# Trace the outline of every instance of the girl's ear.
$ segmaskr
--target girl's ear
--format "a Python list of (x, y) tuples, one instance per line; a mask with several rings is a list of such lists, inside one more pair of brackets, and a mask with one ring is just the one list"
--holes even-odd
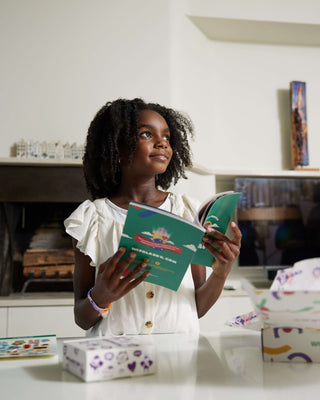
[(118, 164), (118, 165), (121, 170), (121, 166), (122, 167), (128, 166), (128, 157), (124, 156), (126, 155), (121, 154), (119, 155)]

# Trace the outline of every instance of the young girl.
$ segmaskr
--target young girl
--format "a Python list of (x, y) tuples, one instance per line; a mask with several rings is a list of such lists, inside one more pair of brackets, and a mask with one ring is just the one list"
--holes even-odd
[[(230, 239), (217, 231), (209, 231), (214, 239), (206, 235), (203, 240), (205, 247), (217, 258), (212, 267), (212, 274), (206, 280), (206, 267), (191, 264), (177, 292), (143, 281), (148, 275), (147, 271), (142, 272), (146, 265), (143, 261), (127, 276), (122, 275), (136, 255), (133, 251), (122, 263), (118, 262), (126, 249), (118, 247), (129, 203), (135, 201), (164, 209), (193, 221), (200, 203), (184, 195), (177, 195), (166, 191), (171, 183), (175, 184), (180, 177), (184, 177), (184, 168), (191, 165), (191, 154), (187, 136), (193, 136), (192, 124), (186, 116), (171, 109), (139, 99), (129, 100), (119, 99), (105, 105), (98, 111), (89, 128), (83, 164), (86, 183), (93, 200), (83, 202), (65, 222), (66, 230), (72, 237), (75, 254), (74, 288), (75, 302), (75, 322), (93, 335), (145, 334), (154, 333), (199, 332), (198, 319), (206, 313), (219, 297), (234, 260), (239, 254), (241, 234), (235, 223), (230, 223), (234, 238)], [(212, 245), (218, 246), (218, 252)]]

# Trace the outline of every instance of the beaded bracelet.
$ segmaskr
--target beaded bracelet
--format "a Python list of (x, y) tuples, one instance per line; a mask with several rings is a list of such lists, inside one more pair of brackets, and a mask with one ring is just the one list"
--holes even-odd
[(100, 313), (100, 315), (104, 318), (106, 318), (107, 314), (107, 313), (110, 309), (112, 304), (111, 302), (107, 308), (101, 308), (96, 304), (92, 298), (91, 293), (93, 288), (91, 288), (88, 292), (87, 296), (93, 308)]

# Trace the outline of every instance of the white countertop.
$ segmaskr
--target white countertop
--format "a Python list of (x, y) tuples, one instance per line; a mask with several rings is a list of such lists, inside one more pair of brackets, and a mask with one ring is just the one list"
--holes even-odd
[(307, 395), (312, 399), (318, 397), (320, 390), (320, 364), (290, 363), (271, 363), (263, 362), (261, 353), (260, 332), (234, 328), (228, 331), (211, 333), (198, 338), (190, 335), (156, 335), (152, 337), (156, 346), (158, 371), (154, 375), (132, 378), (126, 378), (109, 381), (85, 383), (61, 368), (61, 340), (59, 340), (59, 355), (52, 358), (30, 359), (0, 360), (1, 400), (23, 399), (28, 400), (75, 399), (79, 400), (92, 399), (159, 399), (163, 400), (180, 399), (186, 400), (191, 399), (253, 399), (257, 400), (274, 398), (289, 400), (300, 399)]

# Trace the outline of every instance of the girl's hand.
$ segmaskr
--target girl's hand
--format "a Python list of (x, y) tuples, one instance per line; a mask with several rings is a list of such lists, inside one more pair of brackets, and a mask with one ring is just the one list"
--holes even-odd
[(106, 308), (113, 302), (122, 297), (138, 285), (151, 273), (148, 271), (143, 272), (138, 278), (134, 277), (146, 267), (147, 263), (143, 262), (139, 263), (134, 269), (125, 276), (123, 274), (137, 255), (132, 251), (120, 264), (119, 260), (125, 252), (125, 248), (121, 247), (115, 254), (100, 266), (92, 292), (92, 296), (97, 305), (102, 308)]
[(213, 272), (217, 278), (226, 279), (230, 271), (235, 258), (239, 256), (240, 252), (241, 242), (241, 233), (237, 225), (233, 222), (231, 222), (230, 227), (233, 233), (233, 238), (231, 239), (227, 238), (225, 235), (209, 226), (206, 227), (206, 234), (203, 239), (203, 243), (207, 250), (215, 257), (215, 261), (212, 266)]

